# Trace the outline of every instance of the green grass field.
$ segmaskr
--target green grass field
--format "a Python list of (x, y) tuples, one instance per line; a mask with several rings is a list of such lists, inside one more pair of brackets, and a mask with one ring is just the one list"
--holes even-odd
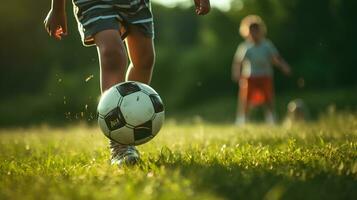
[(211, 124), (198, 121), (191, 123), (180, 124), (174, 121), (167, 121), (159, 135), (151, 142), (139, 147), (142, 155), (142, 163), (132, 168), (119, 168), (108, 164), (109, 153), (107, 141), (98, 128), (82, 125), (60, 128), (44, 126), (31, 128), (5, 129), (0, 130), (0, 199), (146, 199), (317, 199), (357, 199), (357, 115), (346, 113), (322, 117), (319, 121), (303, 124), (296, 124), (291, 127), (281, 126), (272, 127), (261, 125), (250, 125), (240, 129), (230, 125)]

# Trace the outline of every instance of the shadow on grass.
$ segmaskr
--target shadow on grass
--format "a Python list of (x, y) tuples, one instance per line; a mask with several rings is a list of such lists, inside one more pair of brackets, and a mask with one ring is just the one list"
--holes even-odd
[[(162, 165), (171, 170), (179, 170), (182, 176), (190, 179), (195, 190), (208, 191), (213, 193), (225, 199), (310, 199), (314, 200), (319, 199), (354, 199), (357, 195), (357, 184), (356, 179), (351, 176), (343, 175), (338, 175), (326, 173), (318, 173), (310, 177), (302, 174), (286, 175), (282, 174), (278, 168), (274, 169), (260, 168), (243, 168), (237, 165), (229, 165), (225, 166), (216, 161), (203, 165), (195, 162), (187, 163), (183, 163), (179, 161), (173, 162), (158, 161), (157, 165)], [(281, 166), (282, 170), (285, 167)]]

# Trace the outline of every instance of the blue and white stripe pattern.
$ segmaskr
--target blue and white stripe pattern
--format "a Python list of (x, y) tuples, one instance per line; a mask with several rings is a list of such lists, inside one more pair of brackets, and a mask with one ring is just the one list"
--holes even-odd
[[(98, 26), (103, 26), (99, 23), (105, 23), (106, 19), (111, 21), (116, 20), (122, 25), (132, 24), (135, 25), (145, 24), (145, 26), (152, 26), (153, 21), (153, 17), (152, 17), (150, 0), (73, 0), (74, 10), (80, 32), (84, 41), (89, 37), (92, 37), (91, 33), (90, 28), (91, 29), (99, 24)], [(147, 29), (152, 29), (152, 27), (143, 27)]]
[[(147, 9), (147, 10), (151, 11), (150, 4), (148, 0), (73, 0), (74, 5), (78, 8), (76, 14), (78, 19), (82, 24), (84, 26), (88, 25), (100, 19), (112, 18), (116, 18), (121, 21), (126, 19), (130, 23), (134, 24), (152, 22), (151, 12), (149, 16), (140, 13), (140, 11)], [(113, 13), (117, 12), (117, 14)]]

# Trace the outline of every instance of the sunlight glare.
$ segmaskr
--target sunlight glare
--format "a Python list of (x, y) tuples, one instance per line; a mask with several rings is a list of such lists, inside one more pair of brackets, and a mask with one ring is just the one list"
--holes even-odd
[[(193, 0), (153, 0), (153, 2), (158, 3), (159, 3), (168, 7), (174, 7), (178, 5), (188, 6), (193, 4)], [(211, 6), (214, 7), (215, 7), (223, 11), (228, 11), (231, 7), (231, 2), (234, 0), (211, 0)]]

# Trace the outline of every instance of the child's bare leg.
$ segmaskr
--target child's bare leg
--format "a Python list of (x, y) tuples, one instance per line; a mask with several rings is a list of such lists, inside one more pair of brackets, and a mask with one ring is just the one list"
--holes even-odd
[(127, 37), (127, 44), (129, 55), (131, 62), (126, 75), (126, 80), (137, 81), (148, 84), (150, 83), (155, 59), (155, 55), (154, 46), (152, 38), (145, 36), (136, 26), (130, 26), (130, 33)]
[(119, 32), (116, 30), (106, 30), (96, 34), (94, 37), (95, 42), (97, 46), (100, 64), (100, 72), (101, 80), (100, 78), (101, 86), (101, 91), (103, 92), (108, 89), (112, 86), (120, 82), (124, 81), (126, 66), (127, 68), (127, 58), (126, 54), (125, 47), (121, 39)]
[[(124, 44), (123, 43), (119, 33), (117, 30), (106, 30), (101, 32), (100, 32), (94, 36), (95, 42), (97, 46), (100, 63), (101, 85), (101, 91), (103, 92), (108, 89), (112, 86), (125, 80), (125, 72), (127, 65), (127, 57)], [(131, 164), (135, 164), (139, 157), (137, 150), (133, 147), (125, 145), (122, 145), (110, 139), (111, 159), (111, 163), (121, 165), (124, 163)]]
[(236, 125), (242, 125), (246, 123), (247, 119), (247, 113), (249, 108), (248, 107), (247, 100), (244, 98), (240, 97), (238, 98), (237, 107), (236, 122)]
[(275, 114), (274, 109), (275, 111), (274, 104), (273, 102), (267, 102), (265, 106), (265, 118), (267, 123), (270, 124), (275, 124), (276, 119), (275, 118)]
[(242, 125), (246, 123), (247, 119), (247, 114), (249, 109), (248, 100), (248, 95), (247, 84), (244, 80), (240, 80), (240, 90), (238, 96), (237, 108), (236, 117), (236, 125)]

